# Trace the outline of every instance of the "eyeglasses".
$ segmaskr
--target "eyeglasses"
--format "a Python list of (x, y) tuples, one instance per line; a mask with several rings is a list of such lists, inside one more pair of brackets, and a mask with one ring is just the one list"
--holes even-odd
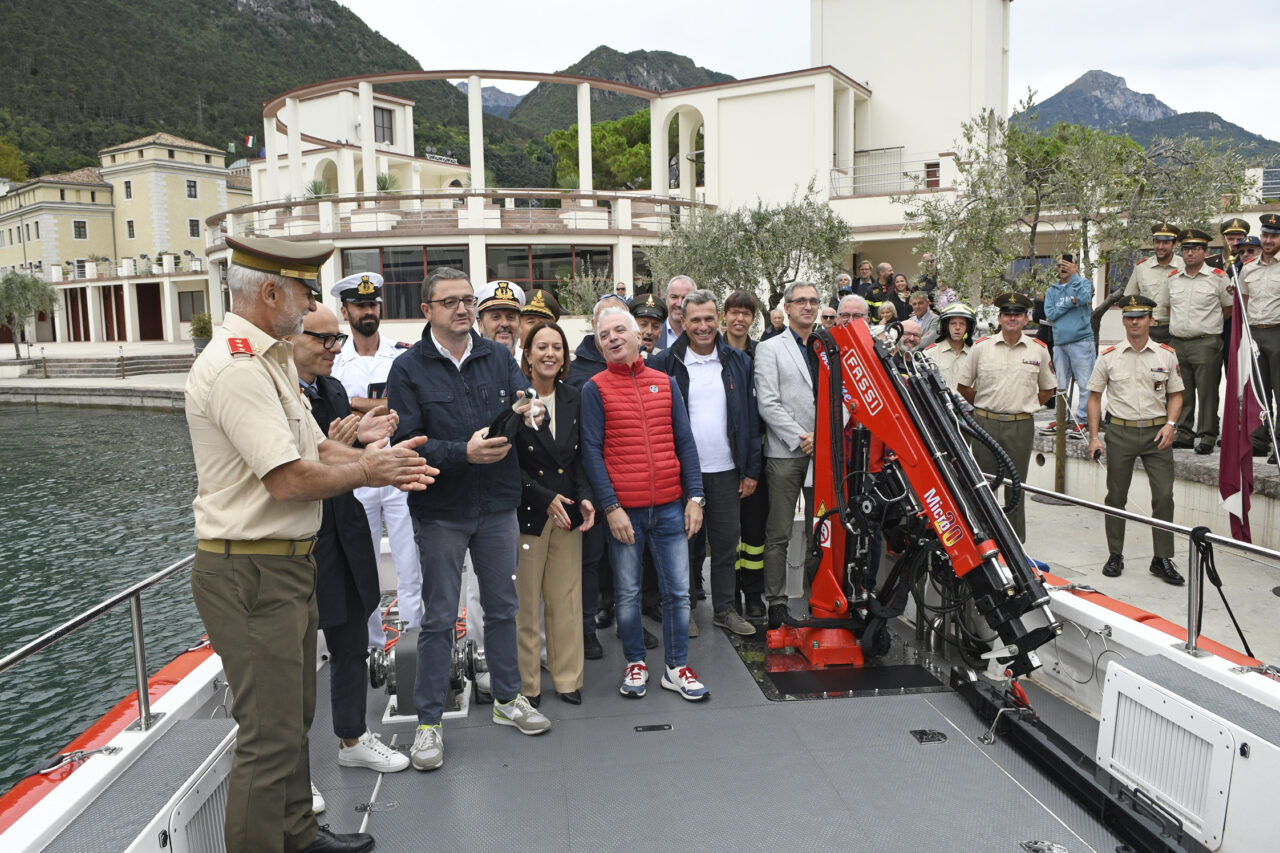
[(847, 322), (856, 319), (865, 319), (868, 315), (865, 313), (849, 313), (841, 312), (836, 315), (836, 319), (842, 322)]
[(795, 304), (808, 307), (817, 306), (820, 302), (820, 300), (816, 298), (794, 298), (786, 300), (788, 304)]
[(341, 348), (350, 336), (346, 334), (327, 334), (303, 330), (302, 334), (318, 339), (326, 351), (330, 351)]
[(469, 309), (474, 307), (477, 302), (476, 296), (471, 295), (460, 297), (449, 297), (437, 300), (430, 300), (428, 304), (433, 304), (440, 305), (445, 311), (451, 311), (457, 308), (460, 303)]

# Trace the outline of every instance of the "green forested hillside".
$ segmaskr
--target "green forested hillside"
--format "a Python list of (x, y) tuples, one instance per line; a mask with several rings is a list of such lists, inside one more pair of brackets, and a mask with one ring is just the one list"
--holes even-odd
[[(32, 176), (95, 164), (97, 149), (161, 130), (223, 148), (238, 141), (236, 156), (244, 156), (244, 136), (262, 137), (261, 106), (266, 99), (297, 86), (349, 75), (420, 68), (407, 52), (368, 28), (356, 15), (332, 0), (10, 0), (5, 5), (5, 57), (0, 63), (0, 133), (20, 149)], [(415, 98), (419, 146), (434, 145), (466, 161), (466, 98), (444, 80), (384, 87), (389, 92)], [(499, 184), (522, 186), (545, 183), (551, 159), (540, 147), (542, 137), (497, 118), (486, 120), (487, 164)]]

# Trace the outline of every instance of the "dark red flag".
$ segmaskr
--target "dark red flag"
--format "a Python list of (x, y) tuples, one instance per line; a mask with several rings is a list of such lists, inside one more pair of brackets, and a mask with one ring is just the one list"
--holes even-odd
[(1233, 296), (1233, 319), (1226, 365), (1227, 372), (1219, 479), (1219, 490), (1223, 506), (1230, 514), (1232, 537), (1240, 541), (1251, 542), (1248, 514), (1253, 484), (1252, 434), (1261, 424), (1262, 408), (1254, 386), (1254, 344), (1241, 305), (1241, 297), (1238, 291)]

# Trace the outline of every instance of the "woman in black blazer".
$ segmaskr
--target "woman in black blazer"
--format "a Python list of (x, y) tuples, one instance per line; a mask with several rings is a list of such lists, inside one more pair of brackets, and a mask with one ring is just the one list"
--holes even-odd
[(522, 477), (522, 498), (517, 510), (521, 543), (516, 582), (519, 605), (517, 616), (517, 642), (522, 694), (538, 706), (541, 689), (540, 656), (540, 611), (545, 623), (548, 668), (556, 695), (570, 704), (581, 704), (584, 652), (581, 582), (582, 531), (590, 529), (595, 519), (591, 490), (580, 460), (579, 435), (580, 391), (563, 383), (568, 371), (569, 343), (559, 325), (543, 322), (531, 328), (523, 343), (521, 367), (548, 410), (548, 417), (536, 431), (522, 424), (515, 440)]

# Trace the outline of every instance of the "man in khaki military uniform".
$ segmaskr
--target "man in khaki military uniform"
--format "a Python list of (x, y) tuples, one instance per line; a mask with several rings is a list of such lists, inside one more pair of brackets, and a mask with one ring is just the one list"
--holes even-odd
[(374, 844), (368, 835), (335, 835), (317, 827), (312, 808), (307, 735), (314, 712), (317, 620), (314, 561), (310, 553), (320, 526), (322, 500), (362, 486), (396, 485), (405, 489), (424, 489), (434, 473), (414, 449), (425, 437), (389, 447), (384, 439), (361, 451), (327, 438), (313, 419), (301, 390), (290, 344), (281, 339), (301, 332), (304, 315), (316, 309), (319, 269), (334, 249), (325, 244), (227, 237), (232, 253), (228, 276), (233, 308), (191, 369), (185, 390), (185, 403), (198, 477), (198, 494), (193, 504), (198, 545), (192, 572), (193, 597), (233, 693), (232, 714), (240, 727), (229, 784), (224, 833), (227, 851), (364, 851)]
[[(1107, 472), (1106, 505), (1124, 510), (1136, 460), (1142, 458), (1152, 497), (1152, 516), (1171, 523), (1174, 509), (1173, 495), (1174, 473), (1172, 450), (1176, 421), (1183, 405), (1182, 394), (1183, 382), (1174, 348), (1151, 340), (1148, 332), (1154, 324), (1155, 299), (1134, 294), (1122, 303), (1126, 340), (1101, 352), (1087, 386), (1090, 393), (1088, 404), (1089, 454), (1093, 459), (1105, 451)], [(1174, 543), (1172, 532), (1152, 529), (1154, 554), (1149, 571), (1169, 584), (1180, 585), (1185, 581), (1173, 565)], [(1117, 577), (1122, 573), (1125, 520), (1107, 515), (1105, 525), (1109, 556), (1102, 573), (1107, 577)], [(1105, 446), (1098, 436), (1102, 417), (1102, 393), (1107, 393), (1106, 437)]]
[[(1047, 346), (1036, 338), (1022, 334), (1034, 302), (1024, 294), (1009, 291), (997, 297), (994, 303), (999, 311), (1000, 333), (976, 342), (966, 359), (961, 361), (955, 377), (958, 392), (975, 407), (974, 413), (983, 429), (996, 440), (1013, 461), (1019, 478), (1025, 480), (1028, 472), (1034, 434), (1032, 414), (1054, 396), (1058, 384)], [(997, 474), (998, 464), (994, 454), (980, 442), (973, 446), (975, 460), (984, 473)], [(1025, 542), (1025, 508), (1021, 499), (1009, 515), (1009, 520), (1020, 539)]]
[[(1262, 386), (1260, 395), (1267, 410), (1275, 415), (1280, 383), (1280, 264), (1276, 257), (1280, 249), (1280, 215), (1268, 212), (1260, 217), (1261, 255), (1241, 269), (1240, 286), (1250, 322), (1250, 330), (1258, 349)], [(1254, 456), (1269, 454), (1268, 463), (1276, 464), (1275, 448), (1265, 422), (1252, 436)]]
[(1169, 343), (1171, 338), (1168, 327), (1169, 316), (1168, 280), (1173, 271), (1183, 269), (1183, 261), (1173, 250), (1179, 231), (1166, 221), (1152, 226), (1154, 257), (1141, 259), (1133, 270), (1124, 291), (1124, 295), (1140, 294), (1155, 301), (1154, 324), (1150, 330), (1150, 337), (1160, 343)]
[(956, 388), (956, 377), (960, 365), (969, 358), (972, 347), (972, 335), (976, 320), (975, 312), (964, 303), (954, 302), (943, 308), (939, 313), (940, 322), (936, 341), (928, 345), (924, 350), (926, 354), (937, 366), (940, 374), (947, 386), (952, 389)]
[(1232, 301), (1224, 271), (1207, 266), (1204, 261), (1211, 236), (1202, 230), (1188, 229), (1179, 236), (1185, 269), (1169, 274), (1170, 330), (1184, 384), (1184, 403), (1178, 422), (1174, 448), (1194, 447), (1197, 454), (1206, 455), (1212, 452), (1219, 430), (1219, 384), (1221, 379), (1223, 345), (1221, 337), (1224, 319), (1230, 316)]

